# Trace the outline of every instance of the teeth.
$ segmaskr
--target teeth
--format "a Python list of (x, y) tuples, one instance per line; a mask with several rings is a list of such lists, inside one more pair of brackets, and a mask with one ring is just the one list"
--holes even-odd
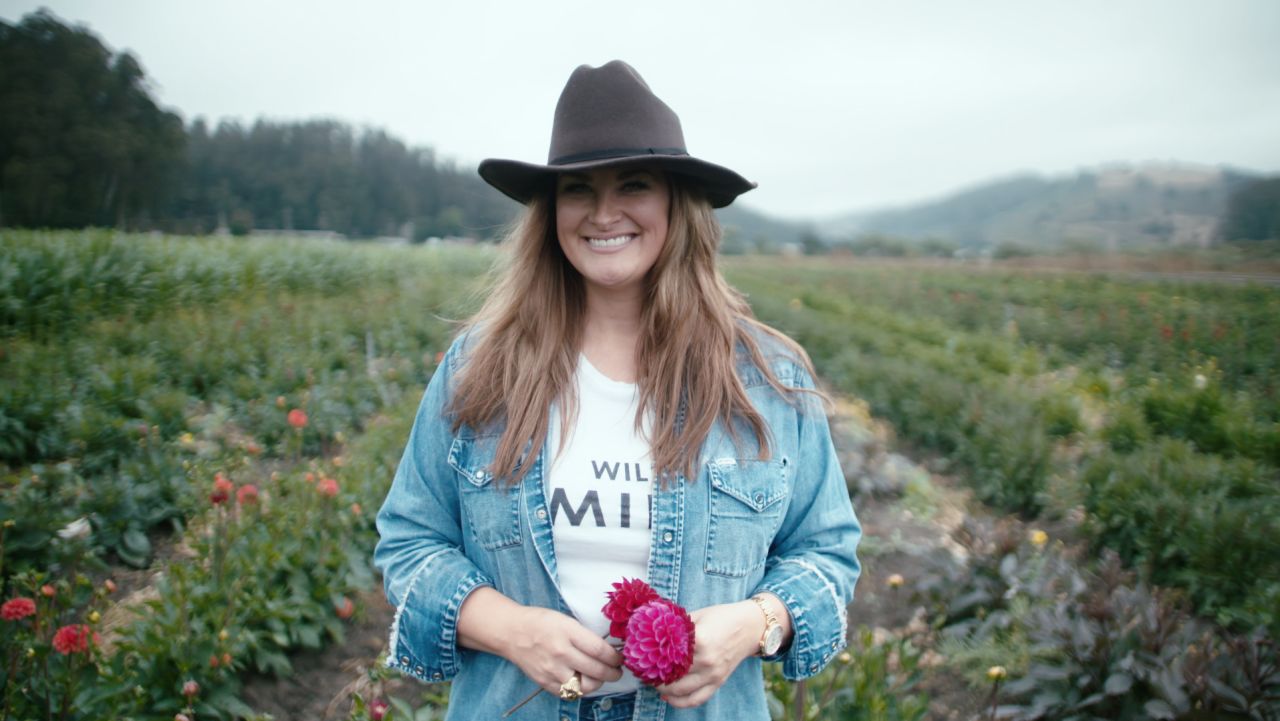
[(603, 248), (616, 247), (624, 244), (635, 237), (632, 235), (622, 235), (611, 238), (587, 238), (590, 245), (595, 248)]

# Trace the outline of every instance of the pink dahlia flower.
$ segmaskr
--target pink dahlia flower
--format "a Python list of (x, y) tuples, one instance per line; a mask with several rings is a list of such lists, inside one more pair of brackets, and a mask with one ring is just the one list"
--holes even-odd
[(16, 621), (36, 613), (36, 606), (33, 599), (25, 597), (18, 597), (6, 601), (0, 609), (0, 617), (7, 621)]
[(673, 682), (687, 673), (692, 663), (695, 644), (695, 627), (688, 613), (677, 604), (665, 599), (660, 598), (648, 602), (636, 609), (627, 625), (627, 634), (622, 653), (625, 665), (644, 683), (656, 686)]
[(57, 652), (64, 655), (80, 652), (87, 652), (92, 645), (96, 645), (100, 641), (98, 634), (94, 632), (86, 625), (67, 625), (58, 629), (52, 640), (52, 645)]
[(648, 584), (641, 580), (623, 578), (621, 582), (612, 583), (615, 590), (605, 593), (609, 600), (602, 609), (603, 614), (610, 622), (610, 635), (625, 641), (627, 637), (627, 625), (634, 611), (641, 606), (660, 597)]

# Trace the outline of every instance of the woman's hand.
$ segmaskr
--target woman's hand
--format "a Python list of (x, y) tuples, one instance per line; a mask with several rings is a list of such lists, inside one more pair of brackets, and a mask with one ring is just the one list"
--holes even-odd
[(572, 617), (550, 609), (519, 604), (491, 587), (475, 589), (459, 610), (458, 631), (459, 644), (465, 647), (498, 655), (513, 663), (542, 689), (558, 696), (561, 686), (576, 673), (581, 674), (582, 694), (592, 693), (606, 681), (614, 681), (621, 677), (622, 657), (615, 649)]
[(513, 625), (513, 632), (502, 655), (520, 668), (523, 673), (545, 690), (558, 695), (561, 687), (576, 672), (581, 674), (582, 695), (587, 695), (594, 692), (607, 681), (617, 681), (621, 676), (622, 657), (615, 649), (572, 617), (553, 610), (537, 607), (523, 607), (522, 618)]
[(705, 703), (728, 678), (742, 661), (756, 653), (765, 624), (761, 610), (752, 600), (742, 602), (712, 606), (694, 611), (690, 615), (695, 625), (695, 646), (693, 663), (686, 675), (671, 684), (656, 687), (666, 702), (676, 708), (691, 708)]

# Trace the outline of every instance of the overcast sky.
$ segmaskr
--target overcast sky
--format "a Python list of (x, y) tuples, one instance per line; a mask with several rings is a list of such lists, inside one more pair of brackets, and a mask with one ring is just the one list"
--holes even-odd
[(1027, 170), (1058, 174), (1110, 162), (1181, 161), (1280, 172), (1280, 3), (1274, 0), (991, 2), (809, 2), (745, 1), (564, 2), (241, 0), (50, 0), (43, 2), (0, 1), (0, 17), (11, 24), (43, 4), (68, 23), (85, 24), (114, 50), (130, 50), (140, 59), (159, 102), (185, 117), (292, 120), (328, 117), (380, 128), (468, 167), (489, 156), (545, 162), (554, 104), (575, 66), (626, 59), (681, 117), (691, 154), (731, 167), (761, 185), (743, 204), (786, 218), (818, 217), (936, 197), (983, 180)]

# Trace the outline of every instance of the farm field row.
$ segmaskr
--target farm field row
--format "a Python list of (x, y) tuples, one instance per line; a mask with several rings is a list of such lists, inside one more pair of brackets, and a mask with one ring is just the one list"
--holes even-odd
[[(373, 521), (420, 394), (452, 332), (446, 319), (462, 317), (474, 302), (473, 283), (495, 259), (491, 249), (393, 247), (339, 243), (143, 237), (103, 233), (5, 233), (0, 236), (0, 430), (0, 518), (0, 571), (5, 599), (33, 602), (0, 644), (7, 712), (17, 717), (170, 719), (182, 711), (204, 718), (253, 717), (236, 696), (245, 672), (287, 673), (288, 653), (341, 639), (356, 590), (372, 584)], [(1156, 583), (1182, 588), (1200, 612), (1242, 630), (1275, 623), (1280, 597), (1275, 386), (1280, 310), (1277, 290), (1141, 283), (1083, 277), (1053, 283), (1016, 273), (989, 274), (735, 258), (726, 270), (762, 318), (806, 345), (824, 379), (842, 392), (861, 396), (911, 444), (942, 455), (985, 501), (1010, 513), (1083, 517), (1083, 529), (1098, 549), (1111, 548)], [(860, 695), (890, 700), (888, 659), (920, 658), (904, 639), (882, 642), (856, 634), (852, 660), (837, 672), (857, 673)], [(158, 570), (160, 580), (135, 589), (105, 582), (130, 567)], [(1024, 561), (1008, 573), (1039, 572), (1037, 549), (1013, 542)], [(790, 700), (791, 688), (775, 680), (773, 695)], [(978, 570), (957, 589), (982, 584)]]

